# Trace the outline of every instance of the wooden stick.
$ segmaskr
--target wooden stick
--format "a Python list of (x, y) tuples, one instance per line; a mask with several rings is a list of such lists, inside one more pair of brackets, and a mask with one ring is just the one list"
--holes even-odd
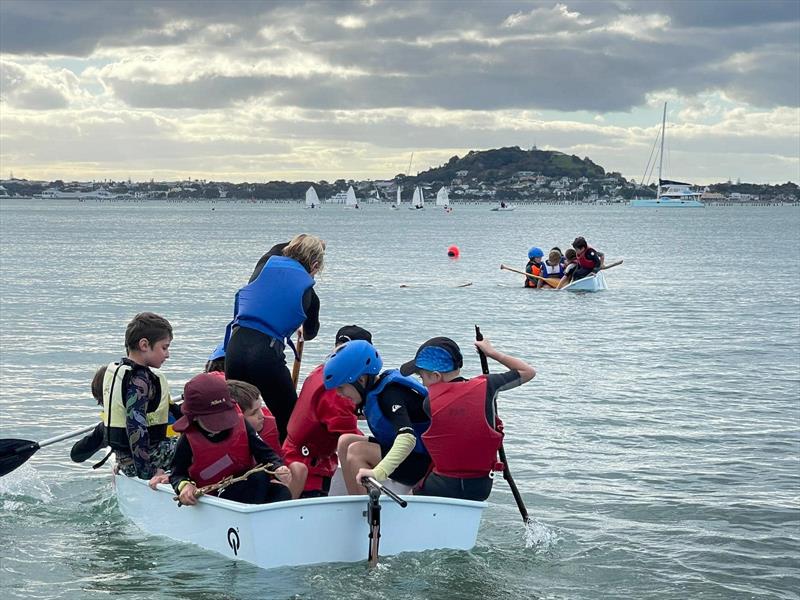
[(608, 265), (603, 266), (599, 269), (602, 270), (609, 269), (619, 265), (623, 264), (623, 260), (622, 259)]
[[(238, 482), (246, 480), (249, 476), (259, 472), (263, 472), (269, 475), (276, 475), (276, 471), (270, 470), (272, 463), (267, 464), (261, 464), (256, 466), (237, 477), (229, 476), (216, 483), (201, 487), (196, 489), (194, 494), (195, 498), (199, 498), (205, 495), (218, 491), (222, 491), (231, 485)], [(182, 506), (179, 496), (175, 495), (172, 500), (178, 501), (178, 505)]]
[(299, 377), (304, 344), (304, 339), (300, 328), (297, 333), (296, 354), (291, 375), (295, 391), (297, 388)]
[(521, 271), (507, 266), (501, 263), (500, 268), (502, 270), (506, 270), (520, 274), (528, 277), (533, 279), (540, 280), (550, 283), (549, 279)]

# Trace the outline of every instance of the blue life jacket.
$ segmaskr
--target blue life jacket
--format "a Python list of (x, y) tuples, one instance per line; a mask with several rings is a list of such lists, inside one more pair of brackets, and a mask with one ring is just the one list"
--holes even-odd
[(291, 335), (307, 319), (303, 305), (303, 297), (306, 291), (314, 285), (315, 281), (299, 262), (291, 258), (279, 256), (271, 256), (268, 260), (257, 278), (239, 290), (236, 295), (234, 310), (234, 317), (226, 333), (225, 343), (226, 348), (232, 326), (242, 326), (260, 331), (282, 342)]
[(545, 260), (541, 265), (541, 276), (546, 278), (551, 277), (562, 277), (564, 273), (564, 265), (560, 262), (554, 266), (550, 266)]
[[(427, 388), (415, 379), (409, 376), (403, 376), (396, 368), (383, 372), (377, 385), (367, 393), (364, 405), (364, 414), (370, 429), (374, 437), (381, 445), (391, 447), (397, 435), (394, 425), (385, 416), (379, 404), (378, 399), (386, 386), (392, 383), (400, 384), (412, 390), (421, 396), (420, 401), (428, 396)], [(430, 419), (423, 422), (412, 424), (416, 438), (415, 452), (428, 454), (422, 440), (422, 434), (430, 427)]]

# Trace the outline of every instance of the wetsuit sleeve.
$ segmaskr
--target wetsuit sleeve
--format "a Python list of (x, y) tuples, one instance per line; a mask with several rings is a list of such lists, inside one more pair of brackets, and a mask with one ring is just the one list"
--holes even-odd
[(133, 463), (138, 478), (145, 479), (151, 478), (156, 473), (150, 460), (150, 442), (146, 414), (152, 383), (145, 369), (134, 369), (124, 392), (124, 399), (126, 414), (126, 430)]
[(105, 427), (103, 422), (99, 422), (90, 434), (81, 439), (73, 445), (70, 453), (70, 457), (73, 462), (79, 463), (87, 460), (100, 449), (106, 446), (105, 441)]
[(373, 469), (375, 476), (378, 481), (385, 481), (413, 451), (416, 444), (416, 437), (408, 433), (401, 433), (396, 438), (390, 450)]
[(319, 319), (320, 301), (313, 287), (307, 290), (303, 297), (303, 307), (307, 316), (303, 324), (303, 335), (305, 340), (312, 340), (317, 336), (320, 326)]
[(275, 256), (282, 256), (283, 250), (289, 243), (275, 244), (270, 250), (259, 259), (248, 282), (249, 283), (255, 280), (260, 274), (264, 266), (270, 257)]
[(340, 435), (348, 433), (361, 434), (361, 432), (358, 428), (354, 404), (350, 399), (339, 395), (333, 390), (329, 390), (321, 396), (317, 407), (317, 416), (321, 422), (330, 433)]
[(274, 449), (273, 449), (262, 440), (249, 422), (245, 422), (250, 450), (252, 455), (255, 459), (257, 464), (264, 464), (271, 463), (272, 470), (284, 464), (282, 460)]
[(171, 472), (169, 477), (169, 481), (176, 493), (179, 493), (178, 486), (183, 480), (189, 480), (189, 469), (193, 460), (193, 454), (188, 440), (184, 434), (178, 440), (171, 465)]
[(406, 387), (394, 384), (389, 384), (383, 391), (378, 400), (381, 410), (386, 418), (393, 426), (397, 434), (408, 433), (415, 435), (407, 404), (409, 400), (409, 395), (415, 394)]
[(496, 396), (499, 392), (509, 390), (522, 384), (522, 380), (519, 371), (515, 370), (510, 370), (504, 373), (496, 373), (487, 375), (487, 382), (486, 401), (485, 408), (487, 421), (493, 428), (495, 425), (495, 411), (494, 409)]

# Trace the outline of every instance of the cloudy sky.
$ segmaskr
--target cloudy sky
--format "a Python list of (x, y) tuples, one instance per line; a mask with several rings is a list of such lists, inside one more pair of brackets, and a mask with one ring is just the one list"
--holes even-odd
[(582, 2), (405, 0), (321, 1), (209, 1), (0, 0), (0, 176), (52, 179), (173, 179), (189, 177), (239, 181), (389, 178), (406, 170), (414, 152), (413, 173), (469, 151), (517, 145), (586, 156), (608, 169), (640, 181), (659, 127), (663, 102), (669, 103), (665, 177), (703, 183), (732, 180), (771, 182), (800, 181), (800, 3), (796, 1), (694, 0)]

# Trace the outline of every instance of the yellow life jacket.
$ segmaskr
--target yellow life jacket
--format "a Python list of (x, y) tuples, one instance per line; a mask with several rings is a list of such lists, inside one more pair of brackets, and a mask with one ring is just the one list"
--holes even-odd
[[(128, 446), (126, 427), (127, 418), (123, 395), (126, 377), (130, 374), (132, 368), (128, 365), (115, 362), (108, 365), (103, 382), (103, 421), (106, 426), (107, 439), (112, 442), (112, 448), (114, 440)], [(146, 415), (148, 430), (153, 440), (163, 439), (167, 434), (167, 426), (169, 418), (169, 406), (171, 401), (169, 391), (169, 385), (164, 375), (158, 369), (150, 368), (151, 372), (156, 376), (158, 384), (158, 400), (157, 404), (152, 401), (148, 404)]]

